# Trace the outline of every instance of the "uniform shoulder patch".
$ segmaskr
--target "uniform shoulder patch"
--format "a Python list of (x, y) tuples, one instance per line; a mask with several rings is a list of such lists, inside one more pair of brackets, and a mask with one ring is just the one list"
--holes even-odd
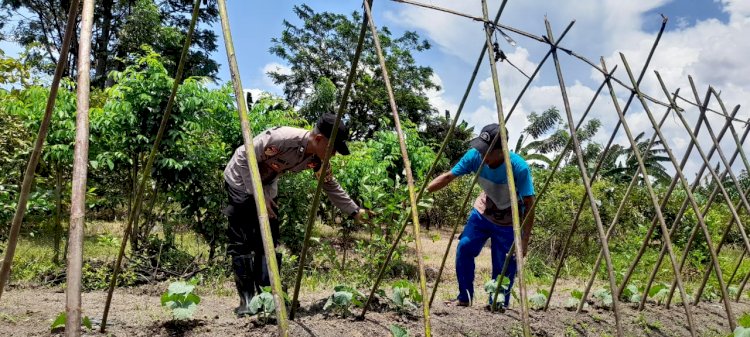
[(264, 150), (264, 154), (269, 157), (271, 157), (277, 155), (279, 152), (279, 150), (277, 146), (273, 145), (268, 145), (270, 146), (266, 146)]

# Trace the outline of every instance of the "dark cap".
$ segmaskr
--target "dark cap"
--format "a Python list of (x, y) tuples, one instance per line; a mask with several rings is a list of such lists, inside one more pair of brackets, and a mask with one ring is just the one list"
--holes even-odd
[[(343, 120), (339, 124), (339, 125), (334, 146), (336, 152), (342, 155), (349, 155), (350, 153), (349, 149), (346, 143), (349, 137), (349, 130)], [(321, 134), (330, 139), (336, 119), (336, 115), (331, 113), (324, 113), (317, 122), (316, 128)]]
[[(478, 137), (475, 138), (470, 141), (470, 148), (473, 148), (477, 150), (482, 154), (484, 154), (488, 151), (491, 144), (493, 140), (499, 133), (499, 125), (495, 123), (486, 126), (482, 129)], [(498, 140), (495, 144), (494, 149), (501, 148), (501, 142)]]

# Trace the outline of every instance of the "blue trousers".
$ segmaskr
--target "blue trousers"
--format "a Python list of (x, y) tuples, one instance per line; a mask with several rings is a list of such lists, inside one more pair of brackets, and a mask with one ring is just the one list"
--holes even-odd
[[(514, 237), (512, 226), (500, 226), (491, 222), (480, 214), (477, 210), (473, 209), (470, 214), (459, 240), (456, 253), (456, 273), (458, 281), (459, 293), (457, 299), (465, 303), (474, 298), (475, 259), (480, 253), (488, 238), (491, 239), (492, 277), (495, 281), (502, 270), (505, 258), (513, 243)], [(513, 285), (517, 267), (515, 258), (512, 258), (506, 271), (505, 276), (509, 278), (510, 284), (505, 293), (505, 306), (509, 305), (510, 295), (510, 290)]]

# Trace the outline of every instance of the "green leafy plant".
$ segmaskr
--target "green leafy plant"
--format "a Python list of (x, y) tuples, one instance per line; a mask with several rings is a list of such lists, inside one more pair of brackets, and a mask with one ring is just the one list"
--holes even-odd
[(406, 329), (399, 325), (395, 324), (391, 324), (389, 327), (390, 332), (393, 337), (409, 337), (408, 331)]
[(642, 297), (642, 291), (643, 289), (633, 284), (629, 284), (624, 290), (623, 288), (623, 294), (624, 300), (625, 300), (632, 303), (637, 303), (641, 301)]
[(750, 314), (744, 313), (738, 320), (738, 325), (730, 336), (737, 337), (750, 337)]
[(417, 307), (416, 303), (422, 302), (422, 296), (419, 292), (417, 286), (406, 280), (399, 280), (392, 285), (392, 292), (391, 300), (395, 307), (397, 312), (401, 314), (407, 314), (416, 311)]
[(654, 285), (649, 291), (649, 297), (651, 298), (659, 304), (663, 303), (666, 299), (668, 295), (670, 289), (669, 285), (662, 283), (661, 283)]
[[(271, 286), (262, 287), (262, 292), (251, 299), (250, 304), (250, 312), (254, 315), (258, 315), (259, 322), (264, 325), (270, 322), (270, 320), (274, 317), (276, 309), (276, 304), (273, 296)], [(288, 305), (291, 301), (286, 293), (282, 292), (281, 296), (284, 300)]]
[(612, 307), (613, 299), (611, 293), (608, 289), (604, 289), (602, 288), (597, 290), (593, 293), (593, 297), (599, 301), (598, 305), (603, 308), (610, 308)]
[[(494, 309), (498, 307), (498, 303), (505, 303), (505, 292), (509, 288), (510, 282), (509, 278), (502, 276), (502, 280), (500, 283), (500, 290), (497, 298), (497, 303), (492, 302), (494, 303), (495, 308), (491, 308)], [(488, 280), (484, 285), (484, 289), (490, 298), (494, 299), (494, 295), (496, 291), (498, 283), (496, 280)]]
[(564, 304), (564, 308), (568, 310), (575, 310), (579, 305), (583, 298), (583, 292), (579, 290), (576, 289), (571, 291), (571, 297), (568, 298)]
[(549, 294), (550, 293), (546, 290), (541, 289), (543, 290), (537, 290), (537, 293), (534, 294), (529, 297), (529, 301), (530, 307), (533, 310), (542, 310), (544, 307), (548, 298)]
[(329, 297), (324, 306), (323, 309), (334, 313), (343, 317), (347, 317), (351, 314), (350, 307), (354, 305), (362, 308), (365, 295), (356, 289), (345, 285), (339, 285), (334, 288), (334, 293)]
[(200, 301), (200, 297), (193, 293), (197, 281), (192, 280), (188, 282), (181, 281), (173, 282), (169, 285), (168, 290), (161, 297), (161, 305), (170, 309), (175, 320), (187, 320), (191, 319)]
[[(57, 316), (53, 322), (50, 327), (51, 331), (55, 331), (60, 329), (64, 329), (67, 317), (66, 312), (63, 311)], [(93, 330), (92, 323), (88, 316), (83, 316), (81, 319), (81, 325), (89, 330)]]

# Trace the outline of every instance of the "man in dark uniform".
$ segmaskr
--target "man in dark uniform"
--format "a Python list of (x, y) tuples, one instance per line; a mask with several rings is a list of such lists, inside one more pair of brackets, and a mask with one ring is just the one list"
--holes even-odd
[[(252, 188), (251, 174), (249, 169), (244, 144), (235, 151), (224, 171), (225, 187), (228, 193), (229, 205), (225, 211), (229, 219), (227, 253), (231, 256), (236, 285), (240, 298), (240, 306), (234, 310), (237, 315), (249, 315), (249, 303), (253, 295), (261, 291), (261, 287), (271, 285), (266, 263)], [(275, 201), (278, 190), (278, 177), (285, 172), (300, 172), (306, 169), (313, 169), (319, 176), (322, 163), (336, 118), (334, 114), (327, 113), (320, 118), (312, 131), (297, 128), (280, 126), (264, 131), (254, 138), (253, 144), (263, 185), (274, 245), (278, 244), (279, 234), (278, 207)], [(364, 221), (369, 212), (359, 207), (340, 186), (333, 176), (330, 167), (324, 179), (322, 188), (336, 207), (359, 222)], [(332, 155), (338, 153), (348, 156), (349, 152), (346, 142), (350, 133), (343, 120), (339, 127)], [(277, 261), (281, 262), (281, 254), (277, 253)]]

